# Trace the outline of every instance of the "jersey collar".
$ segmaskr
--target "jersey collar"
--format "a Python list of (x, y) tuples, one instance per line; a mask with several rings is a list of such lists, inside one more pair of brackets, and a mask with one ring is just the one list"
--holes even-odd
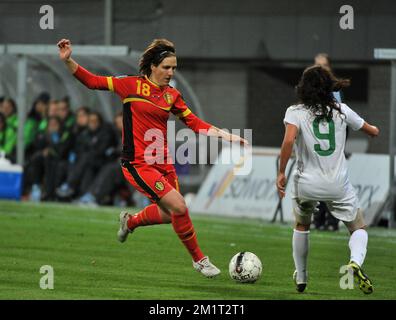
[(148, 78), (146, 74), (145, 77), (145, 78), (149, 83), (158, 88), (160, 88), (157, 84), (149, 79), (149, 76)]
[(146, 76), (148, 75), (144, 75), (145, 78), (150, 84), (159, 89), (162, 90), (166, 89), (168, 86), (161, 87), (157, 84), (149, 79), (150, 78)]

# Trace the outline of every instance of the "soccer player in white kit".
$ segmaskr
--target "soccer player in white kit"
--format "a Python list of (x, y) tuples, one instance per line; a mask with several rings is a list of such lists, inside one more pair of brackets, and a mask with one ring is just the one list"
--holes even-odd
[(372, 137), (379, 135), (378, 128), (369, 124), (345, 104), (336, 102), (332, 92), (341, 89), (349, 84), (349, 80), (337, 79), (329, 69), (315, 64), (305, 70), (296, 89), (300, 104), (289, 106), (284, 117), (285, 133), (280, 155), (280, 163), (277, 181), (277, 187), (280, 197), (284, 197), (286, 182), (285, 170), (295, 144), (295, 151), (297, 159), (297, 165), (293, 175), (292, 195), (293, 207), (296, 223), (292, 239), (293, 257), (296, 269), (293, 276), (298, 292), (303, 292), (306, 287), (308, 278), (307, 269), (307, 259), (309, 247), (309, 231), (312, 215), (319, 201), (325, 201), (332, 215), (344, 222), (350, 233), (349, 247), (351, 252), (349, 266), (352, 270), (361, 290), (367, 294), (373, 292), (373, 286), (369, 278), (364, 273), (361, 267), (364, 261), (367, 249), (368, 236), (365, 228), (365, 224), (356, 193), (348, 178), (346, 159), (344, 153), (347, 126), (354, 130), (360, 130)]

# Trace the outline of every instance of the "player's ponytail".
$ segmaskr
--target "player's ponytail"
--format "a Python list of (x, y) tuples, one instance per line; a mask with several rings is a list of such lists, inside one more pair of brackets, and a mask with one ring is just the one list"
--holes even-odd
[(142, 55), (139, 64), (139, 71), (142, 75), (151, 76), (151, 65), (158, 66), (166, 57), (175, 56), (176, 54), (175, 48), (173, 43), (166, 39), (154, 39), (152, 43), (148, 46)]
[(334, 91), (338, 91), (350, 85), (350, 79), (342, 79), (336, 78), (332, 72), (328, 69), (318, 65), (314, 65), (304, 70), (303, 74), (296, 88), (297, 94), (300, 102), (316, 116), (320, 118), (329, 120), (332, 119), (334, 109), (342, 113), (333, 94)]

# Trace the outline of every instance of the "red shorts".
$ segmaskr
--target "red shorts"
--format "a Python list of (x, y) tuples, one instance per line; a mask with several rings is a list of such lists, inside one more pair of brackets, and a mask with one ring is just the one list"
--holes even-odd
[(121, 160), (121, 165), (124, 176), (127, 180), (134, 188), (147, 197), (154, 203), (158, 202), (160, 199), (173, 189), (179, 190), (178, 178), (174, 167), (172, 164), (158, 165), (136, 164), (132, 164), (126, 160)]

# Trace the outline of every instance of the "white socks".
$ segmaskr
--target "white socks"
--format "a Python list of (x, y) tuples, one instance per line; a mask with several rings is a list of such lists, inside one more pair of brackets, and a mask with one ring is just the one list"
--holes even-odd
[(351, 253), (350, 260), (355, 262), (356, 263), (361, 267), (363, 263), (366, 255), (367, 250), (368, 236), (367, 231), (363, 229), (359, 229), (355, 231), (354, 231), (351, 236), (349, 242), (349, 247), (351, 251)]
[[(297, 283), (307, 283), (307, 260), (309, 248), (309, 235), (310, 231), (299, 231), (294, 229), (293, 236), (292, 244), (293, 250), (293, 257), (295, 265), (297, 272)], [(351, 253), (350, 260), (356, 263), (361, 267), (363, 263), (366, 255), (367, 250), (368, 236), (367, 232), (363, 229), (358, 229), (352, 233), (349, 242), (349, 246)]]
[(294, 230), (292, 243), (293, 251), (293, 257), (295, 265), (297, 272), (297, 283), (307, 283), (307, 260), (309, 248), (309, 235), (310, 231), (299, 231), (295, 229)]

